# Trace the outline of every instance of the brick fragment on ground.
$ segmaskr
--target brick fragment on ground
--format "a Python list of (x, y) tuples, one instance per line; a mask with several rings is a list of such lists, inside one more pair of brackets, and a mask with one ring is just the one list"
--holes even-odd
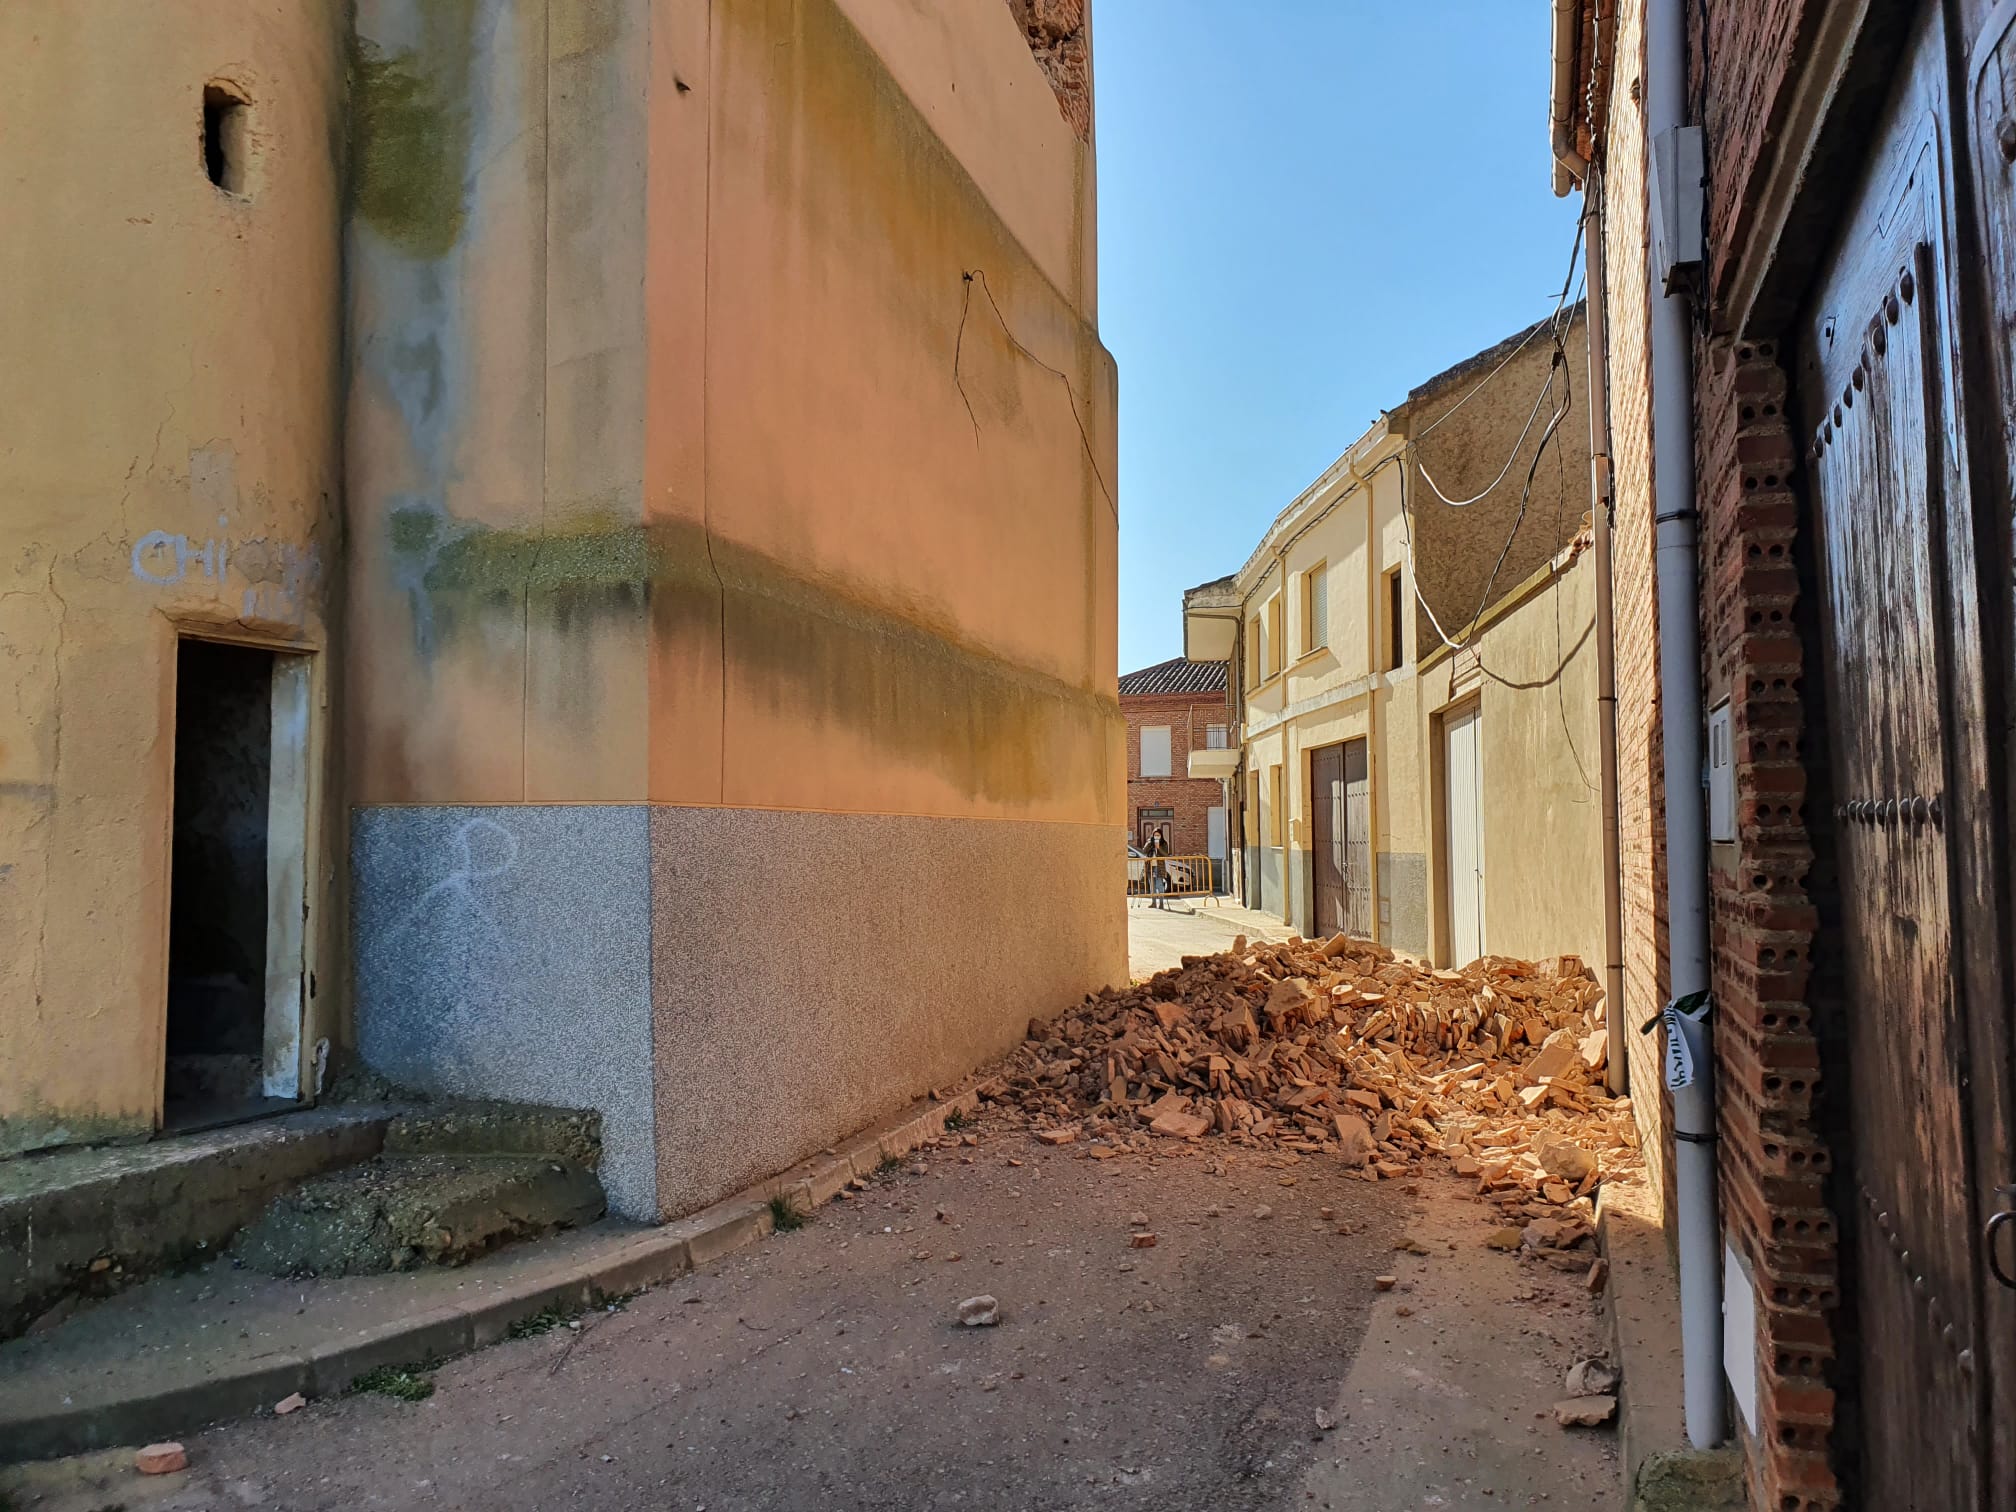
[(1518, 1230), (1548, 1214), (1567, 1224), (1500, 1247), (1535, 1252), (1548, 1263), (1585, 1269), (1596, 1186), (1643, 1169), (1628, 1098), (1611, 1098), (1602, 1082), (1605, 1002), (1593, 973), (1573, 955), (1535, 963), (1489, 955), (1459, 970), (1435, 970), (1379, 945), (1339, 935), (1328, 941), (1237, 942), (1228, 953), (1195, 958), (1128, 989), (1106, 989), (1052, 1020), (1031, 1023), (1029, 1038), (996, 1067), (981, 1092), (1024, 1120), (1046, 1144), (1086, 1140), (1102, 1155), (1148, 1150), (1154, 1136), (1336, 1157), (1370, 1181), (1414, 1178), (1430, 1160), (1445, 1161), (1497, 1207), (1489, 1221)]
[(1598, 1427), (1611, 1423), (1616, 1417), (1618, 1402), (1614, 1394), (1565, 1399), (1555, 1404), (1554, 1411), (1557, 1423), (1563, 1427)]
[(150, 1444), (136, 1451), (134, 1465), (141, 1474), (160, 1475), (178, 1472), (188, 1467), (188, 1457), (184, 1446), (178, 1442), (169, 1441)]

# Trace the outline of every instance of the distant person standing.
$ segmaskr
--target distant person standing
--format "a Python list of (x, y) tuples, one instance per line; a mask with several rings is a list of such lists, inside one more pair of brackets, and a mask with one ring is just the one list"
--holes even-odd
[(1162, 860), (1169, 852), (1165, 826), (1155, 826), (1149, 833), (1143, 854), (1148, 858), (1148, 887), (1151, 895), (1153, 907), (1160, 909), (1164, 907), (1163, 896), (1167, 886), (1167, 872)]

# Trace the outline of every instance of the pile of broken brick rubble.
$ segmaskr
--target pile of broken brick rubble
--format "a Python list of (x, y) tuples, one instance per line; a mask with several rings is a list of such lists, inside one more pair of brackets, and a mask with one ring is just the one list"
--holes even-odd
[(1041, 1140), (1062, 1145), (1083, 1138), (1109, 1148), (1147, 1148), (1159, 1140), (1227, 1142), (1338, 1157), (1369, 1181), (1419, 1175), (1430, 1160), (1446, 1161), (1500, 1207), (1504, 1223), (1489, 1242), (1536, 1251), (1565, 1269), (1589, 1265), (1589, 1256), (1572, 1254), (1589, 1234), (1590, 1196), (1599, 1181), (1639, 1170), (1637, 1135), (1626, 1098), (1610, 1098), (1603, 1081), (1606, 1046), (1602, 989), (1580, 960), (1569, 955), (1537, 964), (1489, 955), (1458, 971), (1427, 968), (1378, 945), (1340, 935), (1327, 942), (1238, 943), (1226, 954), (1193, 958), (1127, 990), (1106, 990), (1048, 1023), (1037, 1023), (982, 1091), (1022, 1116)]

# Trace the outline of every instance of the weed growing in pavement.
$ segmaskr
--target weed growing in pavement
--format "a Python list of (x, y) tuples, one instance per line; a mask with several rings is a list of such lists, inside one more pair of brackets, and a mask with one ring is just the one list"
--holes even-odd
[(508, 1333), (511, 1338), (520, 1339), (540, 1336), (571, 1320), (580, 1310), (553, 1303), (535, 1313), (514, 1322), (509, 1326)]
[(354, 1379), (351, 1386), (353, 1392), (382, 1394), (405, 1402), (419, 1402), (431, 1396), (436, 1388), (430, 1372), (439, 1367), (437, 1360), (404, 1367), (382, 1366)]
[(807, 1220), (788, 1196), (780, 1194), (770, 1198), (769, 1207), (774, 1232), (791, 1232), (803, 1227)]
[(947, 1113), (943, 1126), (947, 1132), (956, 1132), (967, 1128), (973, 1121), (963, 1109), (955, 1107)]
[(885, 1155), (879, 1164), (877, 1171), (879, 1175), (887, 1175), (892, 1174), (901, 1168), (902, 1162), (897, 1156)]

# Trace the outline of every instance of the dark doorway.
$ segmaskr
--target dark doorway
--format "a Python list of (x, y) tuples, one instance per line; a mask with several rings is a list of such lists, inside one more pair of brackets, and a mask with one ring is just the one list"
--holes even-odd
[(1369, 771), (1367, 743), (1360, 739), (1313, 750), (1310, 756), (1312, 935), (1318, 938), (1341, 933), (1360, 938), (1371, 938)]
[(164, 1123), (170, 1130), (200, 1127), (263, 1110), (262, 1061), (266, 1034), (269, 813), (272, 781), (274, 653), (265, 650), (186, 639), (178, 647)]

